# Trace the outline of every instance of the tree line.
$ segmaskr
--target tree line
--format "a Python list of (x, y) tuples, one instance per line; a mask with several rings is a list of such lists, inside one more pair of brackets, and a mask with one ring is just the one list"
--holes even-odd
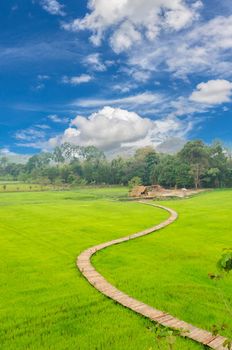
[(34, 155), (24, 164), (10, 163), (6, 157), (0, 158), (0, 180), (10, 180), (34, 183), (59, 185), (63, 184), (76, 185), (102, 185), (106, 184), (113, 185), (135, 185), (142, 184), (146, 185), (157, 184), (169, 188), (175, 187), (182, 188), (209, 188), (232, 187), (232, 158), (230, 152), (219, 142), (215, 142), (210, 145), (206, 145), (203, 141), (200, 140), (188, 141), (179, 153), (172, 155), (158, 153), (151, 146), (137, 149), (133, 155), (128, 157), (117, 156), (116, 158), (109, 160), (102, 151), (93, 146), (83, 147), (74, 145), (67, 143), (56, 147), (53, 152), (44, 152)]

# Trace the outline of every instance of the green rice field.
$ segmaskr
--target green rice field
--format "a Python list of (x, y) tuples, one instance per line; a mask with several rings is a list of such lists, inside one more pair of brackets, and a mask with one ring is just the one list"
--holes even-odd
[[(0, 193), (0, 202), (0, 350), (152, 350), (159, 349), (152, 330), (155, 324), (106, 298), (88, 284), (77, 269), (75, 263), (77, 255), (85, 249), (94, 245), (130, 234), (159, 223), (167, 218), (168, 214), (160, 209), (133, 202), (121, 201), (127, 194), (127, 188), (110, 188), (96, 189), (85, 188), (73, 191), (48, 192)], [(216, 263), (224, 249), (232, 246), (232, 190), (205, 193), (189, 199), (159, 202), (176, 210), (179, 214), (178, 220), (170, 226), (149, 236), (108, 248), (94, 256), (93, 264), (111, 283), (128, 294), (150, 305), (160, 309), (197, 326), (210, 330), (214, 324), (226, 323), (228, 327), (221, 333), (231, 337), (232, 320), (230, 312), (232, 308), (231, 294), (232, 286), (232, 276), (228, 275), (217, 281), (209, 279), (208, 273), (216, 273)], [(204, 349), (204, 347), (189, 340), (178, 338), (175, 345), (175, 350), (185, 350)], [(161, 350), (169, 349), (164, 342)]]

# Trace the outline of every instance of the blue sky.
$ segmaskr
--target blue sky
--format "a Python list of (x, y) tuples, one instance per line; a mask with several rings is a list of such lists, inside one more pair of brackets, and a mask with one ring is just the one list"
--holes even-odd
[(232, 80), (232, 5), (230, 0), (191, 1), (177, 0), (91, 0), (87, 1), (69, 0), (16, 0), (0, 2), (0, 149), (6, 153), (32, 154), (44, 150), (49, 150), (65, 141), (81, 145), (93, 144), (109, 153), (117, 154), (133, 150), (137, 147), (152, 145), (158, 147), (170, 140), (180, 144), (186, 139), (201, 138), (207, 142), (217, 139), (224, 141), (227, 145), (231, 144), (232, 119), (231, 112)]

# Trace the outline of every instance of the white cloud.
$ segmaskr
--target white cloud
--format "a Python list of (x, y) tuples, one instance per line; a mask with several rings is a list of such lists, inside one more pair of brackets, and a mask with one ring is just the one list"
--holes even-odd
[(47, 150), (47, 139), (51, 133), (50, 132), (50, 128), (48, 125), (44, 124), (39, 124), (35, 125), (25, 129), (19, 130), (14, 135), (16, 140), (18, 140), (17, 146), (22, 147), (35, 148), (40, 149)]
[(170, 102), (169, 107), (170, 105), (171, 111), (169, 115), (178, 117), (185, 116), (189, 116), (193, 115), (197, 113), (202, 113), (206, 112), (209, 108), (211, 106), (202, 105), (193, 101), (192, 101), (187, 97), (180, 96), (175, 100)]
[(150, 105), (159, 104), (163, 101), (163, 97), (159, 94), (152, 93), (148, 92), (143, 93), (131, 96), (115, 99), (79, 99), (73, 102), (73, 105), (81, 107), (97, 107), (107, 105), (114, 105), (127, 107), (150, 104)]
[(207, 22), (198, 22), (194, 27), (180, 33), (174, 33), (170, 36), (160, 36), (153, 43), (144, 42), (133, 49), (130, 53), (128, 60), (128, 65), (136, 69), (154, 72), (162, 70), (169, 72), (174, 76), (179, 78), (186, 79), (191, 74), (210, 74), (214, 76), (219, 76), (230, 77), (232, 70), (231, 53), (232, 55), (232, 16), (225, 17), (219, 16)]
[(69, 119), (65, 117), (61, 117), (55, 114), (51, 114), (50, 116), (49, 114), (47, 118), (53, 122), (56, 123), (65, 124), (69, 122)]
[(122, 67), (121, 70), (124, 74), (125, 73), (131, 77), (137, 82), (142, 83), (144, 83), (151, 79), (151, 77), (152, 75), (150, 70), (140, 69), (138, 68), (140, 67), (132, 68)]
[(148, 118), (143, 118), (134, 112), (130, 112), (124, 109), (108, 107), (105, 107), (98, 112), (91, 114), (88, 118), (81, 116), (77, 116), (71, 123), (69, 127), (65, 130), (63, 134), (55, 138), (51, 138), (48, 143), (52, 147), (58, 144), (65, 142), (86, 146), (90, 145), (94, 145), (107, 152), (119, 152), (122, 148), (132, 149), (148, 145), (157, 146), (169, 137), (184, 137), (193, 125), (189, 121), (180, 120), (174, 117), (169, 116), (160, 120), (152, 120)]
[(62, 82), (66, 84), (76, 85), (80, 85), (81, 84), (90, 82), (93, 78), (93, 77), (87, 74), (83, 74), (79, 76), (75, 76), (71, 77), (65, 76), (62, 78)]
[(222, 80), (219, 79), (215, 80), (211, 80), (205, 83), (203, 82), (197, 85), (196, 90), (191, 94), (190, 99), (192, 101), (204, 104), (211, 105), (219, 104), (232, 101), (231, 100), (232, 92), (232, 83), (226, 80)]
[(91, 69), (99, 72), (103, 72), (107, 69), (105, 64), (101, 61), (101, 57), (99, 53), (94, 53), (89, 55), (84, 58), (83, 62), (87, 67)]
[(20, 141), (27, 141), (31, 142), (32, 141), (36, 141), (40, 139), (40, 140), (45, 138), (45, 131), (40, 129), (40, 128), (31, 127), (31, 128), (24, 129), (22, 130), (18, 130), (15, 134), (15, 138)]
[(132, 74), (133, 78), (137, 81), (142, 83), (148, 81), (151, 77), (151, 73), (149, 71), (141, 70), (135, 70)]
[(112, 89), (116, 91), (118, 91), (122, 93), (127, 93), (132, 90), (137, 88), (138, 87), (137, 84), (132, 83), (128, 82), (123, 82), (125, 83), (119, 83), (112, 86)]
[(198, 26), (187, 34), (177, 50), (177, 55), (170, 57), (167, 61), (167, 63), (171, 72), (177, 72), (177, 75), (185, 75), (189, 73), (200, 72), (210, 72), (214, 74), (221, 74), (230, 75), (232, 66), (231, 64), (232, 34), (232, 16), (226, 17), (219, 16), (199, 26)]
[(124, 22), (119, 28), (117, 31), (115, 31), (110, 40), (111, 45), (114, 51), (117, 53), (128, 50), (132, 45), (136, 43), (141, 42), (142, 38), (142, 37), (141, 33), (137, 30), (136, 31), (135, 26), (128, 22)]
[(183, 28), (197, 18), (198, 18), (198, 11), (203, 5), (201, 1), (197, 1), (193, 4), (191, 8), (182, 5), (184, 1), (181, 1), (179, 5), (180, 6), (175, 6), (173, 1), (174, 9), (169, 10), (165, 13), (166, 23), (169, 27), (177, 31)]
[(64, 29), (73, 31), (88, 30), (92, 32), (90, 39), (96, 45), (100, 45), (101, 41), (107, 30), (112, 29), (113, 32), (110, 38), (110, 42), (112, 47), (116, 52), (120, 52), (129, 48), (135, 43), (141, 41), (142, 37), (152, 41), (157, 36), (161, 29), (177, 31), (191, 24), (198, 16), (198, 12), (202, 4), (201, 1), (195, 1), (192, 5), (188, 5), (185, 0), (132, 0), (88, 0), (88, 6), (91, 12), (81, 19), (75, 19), (73, 22), (63, 25)]
[(65, 14), (65, 12), (63, 10), (64, 5), (60, 4), (57, 0), (41, 0), (41, 4), (44, 10), (48, 12), (53, 15), (59, 15), (64, 16)]
[(193, 41), (199, 41), (199, 38), (203, 42), (208, 44), (210, 47), (212, 44), (213, 48), (215, 45), (220, 48), (227, 49), (232, 47), (232, 16), (218, 16), (207, 22), (202, 24), (201, 26), (197, 26), (189, 35), (189, 39)]
[(16, 153), (12, 152), (7, 148), (1, 148), (0, 151), (0, 156), (6, 156), (9, 155), (14, 154)]
[(4, 148), (0, 149), (0, 157), (6, 157), (10, 162), (17, 163), (25, 164), (31, 156), (25, 154), (21, 154), (10, 151), (8, 148)]
[(50, 126), (46, 124), (39, 124), (35, 125), (35, 127), (43, 130), (47, 130), (50, 129)]

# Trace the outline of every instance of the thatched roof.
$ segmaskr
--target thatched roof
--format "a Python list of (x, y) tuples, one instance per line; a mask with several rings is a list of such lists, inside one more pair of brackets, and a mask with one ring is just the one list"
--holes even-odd
[(157, 192), (164, 191), (164, 188), (162, 186), (158, 185), (150, 185), (152, 186), (147, 186), (148, 193), (149, 192)]
[(135, 186), (130, 192), (130, 196), (133, 197), (139, 197), (146, 193), (146, 186)]

